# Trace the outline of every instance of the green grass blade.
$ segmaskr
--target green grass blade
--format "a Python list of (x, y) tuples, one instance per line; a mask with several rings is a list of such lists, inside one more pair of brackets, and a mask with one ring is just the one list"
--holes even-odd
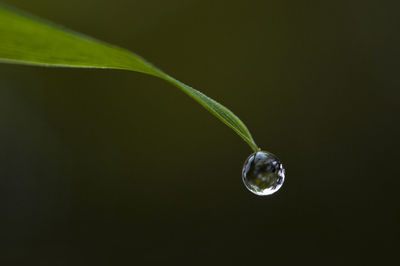
[(242, 121), (227, 108), (202, 93), (166, 74), (148, 62), (143, 58), (129, 51), (69, 30), (54, 24), (11, 9), (0, 4), (0, 62), (8, 63), (36, 65), (58, 67), (93, 68), (119, 69), (139, 72), (155, 76), (165, 80), (174, 85), (195, 100), (232, 129), (249, 144), (252, 149), (256, 151), (259, 149), (255, 143), (250, 133)]

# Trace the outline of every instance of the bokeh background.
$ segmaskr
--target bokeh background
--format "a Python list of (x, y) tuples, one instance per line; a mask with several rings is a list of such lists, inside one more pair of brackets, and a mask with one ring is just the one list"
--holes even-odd
[(242, 164), (251, 152), (250, 148), (226, 126), (174, 87), (153, 77), (122, 71), (60, 69), (0, 64), (0, 265), (161, 265), (169, 262), (175, 265), (291, 265), (298, 263), (325, 265), (363, 265), (367, 262), (385, 264), (397, 257), (399, 246), (399, 113), (399, 7), (388, 1), (302, 1), (250, 0), (244, 1), (178, 0), (4, 0), (9, 4), (75, 30), (134, 51), (175, 77), (204, 92), (233, 110), (247, 125), (261, 147), (278, 155), (286, 166), (287, 178), (280, 191), (270, 197), (257, 197), (244, 188), (241, 178)]

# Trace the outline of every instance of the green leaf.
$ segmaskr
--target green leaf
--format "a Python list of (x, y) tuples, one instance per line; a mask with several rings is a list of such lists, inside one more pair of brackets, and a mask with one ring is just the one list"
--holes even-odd
[(58, 67), (119, 69), (139, 72), (155, 76), (165, 80), (177, 87), (200, 104), (232, 129), (249, 144), (252, 149), (256, 151), (259, 150), (250, 133), (242, 121), (227, 108), (200, 92), (168, 75), (148, 62), (143, 58), (127, 50), (92, 38), (72, 31), (13, 9), (0, 4), (0, 62), (8, 63), (36, 65)]

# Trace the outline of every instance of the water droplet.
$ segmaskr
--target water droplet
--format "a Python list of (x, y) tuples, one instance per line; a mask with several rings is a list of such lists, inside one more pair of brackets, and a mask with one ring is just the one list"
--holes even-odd
[(285, 178), (285, 170), (282, 164), (278, 158), (271, 153), (263, 151), (259, 151), (254, 153), (249, 156), (244, 164), (242, 174), (242, 178), (245, 185), (251, 192), (257, 195), (263, 196), (272, 194), (279, 190), (283, 183)]

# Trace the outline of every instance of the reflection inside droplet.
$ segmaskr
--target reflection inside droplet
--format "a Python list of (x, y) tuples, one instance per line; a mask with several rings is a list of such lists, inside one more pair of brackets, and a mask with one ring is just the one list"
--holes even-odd
[(282, 185), (284, 181), (285, 175), (285, 170), (282, 164), (276, 156), (268, 152), (263, 151), (259, 151), (250, 155), (244, 164), (242, 174), (242, 178), (245, 185), (250, 191), (257, 195), (263, 196), (272, 194), (279, 190)]

